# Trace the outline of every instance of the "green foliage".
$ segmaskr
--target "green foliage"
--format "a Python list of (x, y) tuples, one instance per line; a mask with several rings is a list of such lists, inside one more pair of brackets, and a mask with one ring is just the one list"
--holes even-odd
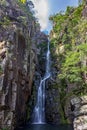
[[(83, 73), (87, 71), (87, 67), (82, 64), (83, 60), (84, 59), (85, 59), (87, 52), (87, 38), (86, 34), (87, 26), (87, 20), (81, 18), (82, 16), (83, 4), (80, 4), (77, 8), (71, 7), (67, 7), (66, 12), (64, 13), (59, 13), (53, 16), (50, 16), (50, 20), (52, 21), (53, 25), (52, 35), (53, 34), (55, 34), (55, 38), (51, 38), (51, 48), (51, 53), (54, 49), (52, 48), (55, 48), (56, 51), (54, 52), (57, 52), (57, 48), (61, 49), (61, 46), (64, 46), (64, 50), (61, 55), (61, 58), (59, 54), (56, 53), (57, 58), (55, 59), (59, 59), (58, 62), (59, 65), (57, 66), (60, 66), (60, 74), (57, 76), (61, 79), (65, 79), (69, 82), (71, 83), (76, 82), (84, 82), (83, 77)], [(53, 55), (55, 56), (54, 53)]]
[[(24, 11), (26, 15), (24, 16), (28, 15), (29, 19), (34, 20), (32, 19), (36, 19), (35, 18), (33, 14), (35, 12), (32, 12), (29, 6), (28, 7), (26, 3), (28, 2), (25, 0), (16, 0), (16, 1), (20, 8)], [(28, 5), (33, 5), (33, 4), (30, 0), (31, 3)]]
[(23, 4), (26, 3), (26, 0), (20, 0)]
[[(60, 107), (61, 123), (69, 123), (69, 122), (65, 116), (64, 109), (65, 111), (65, 106), (69, 105), (65, 102), (73, 96), (73, 95), (77, 95), (80, 96), (86, 94), (87, 94), (87, 84), (86, 77), (83, 75), (87, 75), (87, 19), (85, 19), (82, 15), (82, 13), (84, 6), (83, 2), (80, 2), (79, 6), (74, 8), (75, 7), (67, 7), (66, 11), (63, 13), (59, 13), (50, 17), (49, 19), (50, 19), (53, 25), (53, 29), (51, 32), (51, 46), (50, 44), (51, 49), (51, 53), (54, 63), (53, 62), (53, 67), (55, 67), (58, 74), (56, 79), (58, 84), (58, 85), (55, 86), (59, 89), (60, 95)], [(64, 51), (61, 51), (61, 48), (64, 47)], [(86, 0), (82, 0), (84, 1)], [(68, 89), (68, 93), (67, 91)]]
[(67, 52), (66, 54), (65, 61), (62, 65), (61, 70), (61, 74), (59, 74), (59, 78), (62, 79), (60, 78), (65, 78), (70, 82), (82, 82), (83, 80), (82, 74), (85, 70), (85, 73), (87, 71), (87, 67), (83, 65), (81, 65), (81, 60), (82, 62), (83, 57), (86, 57), (87, 51), (87, 44), (80, 44), (82, 45), (78, 45), (76, 48), (76, 50)]
[(0, 21), (0, 25), (5, 26), (6, 26), (10, 25), (10, 21), (11, 22), (8, 17), (5, 17), (5, 15), (2, 21)]
[(3, 128), (0, 130), (10, 130), (7, 128)]
[(49, 18), (53, 24), (53, 33), (55, 33), (57, 41), (59, 44), (62, 43), (71, 43), (71, 39), (72, 41), (74, 36), (74, 32), (76, 33), (76, 31), (74, 31), (74, 29), (79, 23), (79, 22), (81, 18), (81, 14), (83, 7), (81, 4), (79, 7), (75, 8), (71, 7), (67, 7), (67, 9), (65, 13), (59, 13), (53, 16), (49, 16), (51, 17)]

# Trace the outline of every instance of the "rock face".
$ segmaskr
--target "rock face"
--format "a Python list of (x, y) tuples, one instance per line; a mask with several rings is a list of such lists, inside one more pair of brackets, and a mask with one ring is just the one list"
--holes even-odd
[(0, 6), (0, 129), (3, 128), (8, 128), (12, 130), (17, 126), (26, 121), (26, 104), (31, 94), (31, 90), (36, 67), (38, 64), (38, 58), (37, 56), (38, 52), (37, 45), (41, 43), (41, 39), (37, 40), (38, 36), (43, 36), (43, 40), (46, 40), (46, 36), (40, 32), (40, 28), (38, 24), (36, 22), (31, 12), (29, 12), (25, 9), (30, 7), (26, 7), (22, 4), (11, 0), (6, 0), (8, 1), (2, 1), (1, 5)]
[(48, 123), (55, 124), (60, 124), (60, 120), (61, 118), (59, 110), (60, 106), (60, 99), (59, 90), (57, 88), (53, 88), (52, 84), (51, 84), (49, 80), (47, 84), (49, 85), (47, 85), (48, 87), (46, 89), (46, 120)]
[[(74, 49), (78, 54), (78, 50), (76, 51), (77, 46), (81, 45), (81, 43), (83, 47), (83, 42), (86, 43), (87, 43), (86, 39), (87, 30), (85, 31), (86, 25), (85, 27), (85, 22), (87, 25), (87, 3), (86, 1), (82, 1), (85, 3), (75, 8), (71, 8), (71, 10), (68, 10), (69, 9), (68, 7), (64, 15), (56, 14), (56, 15), (50, 17), (50, 19), (53, 23), (53, 28), (50, 34), (51, 44), (51, 54), (53, 58), (52, 60), (53, 62), (52, 68), (56, 69), (56, 73), (54, 77), (55, 77), (56, 86), (55, 86), (59, 92), (57, 91), (53, 94), (51, 94), (52, 93), (51, 91), (54, 90), (54, 86), (55, 85), (51, 84), (52, 86), (50, 90), (47, 91), (50, 91), (50, 96), (47, 98), (50, 100), (49, 98), (50, 97), (52, 101), (53, 96), (59, 95), (59, 98), (55, 98), (57, 103), (56, 104), (60, 103), (60, 106), (57, 105), (57, 112), (59, 110), (60, 115), (61, 113), (61, 123), (74, 124), (74, 129), (77, 130), (83, 130), (83, 129), (87, 130), (86, 124), (87, 116), (87, 107), (86, 103), (81, 103), (87, 100), (86, 99), (87, 97), (85, 97), (85, 100), (80, 97), (82, 94), (85, 95), (86, 95), (87, 91), (86, 92), (87, 80), (87, 74), (85, 70), (81, 73), (80, 71), (80, 77), (82, 78), (82, 82), (78, 81), (76, 81), (78, 74), (76, 76), (77, 67), (75, 70), (75, 68), (77, 65), (77, 64), (73, 64), (75, 63), (75, 58), (73, 61), (74, 53)], [(82, 66), (87, 67), (87, 55), (85, 55), (80, 61)], [(54, 111), (52, 107), (53, 105), (54, 107), (54, 100), (53, 102), (51, 101), (52, 102), (48, 104), (49, 106), (49, 112), (52, 108), (51, 113)], [(79, 19), (76, 18), (78, 17), (73, 13), (76, 13), (76, 11), (78, 11)], [(73, 21), (77, 19), (77, 23), (74, 26)], [(56, 122), (56, 119), (58, 118), (54, 118), (53, 122)], [(69, 60), (69, 57), (71, 54), (72, 52), (72, 58), (71, 56)], [(59, 108), (61, 106), (62, 110), (62, 112)], [(66, 55), (68, 54), (69, 51), (70, 53), (70, 55)], [(73, 35), (73, 38), (71, 38), (71, 35)], [(78, 42), (78, 36), (80, 40)], [(71, 82), (70, 80), (70, 76), (72, 80)], [(68, 11), (68, 15), (65, 14), (67, 14), (67, 10)], [(78, 29), (77, 31), (77, 28), (80, 28), (80, 30)], [(77, 33), (74, 35), (75, 31)], [(55, 107), (55, 112), (56, 110), (56, 105)], [(81, 24), (81, 23), (83, 23), (82, 27)], [(82, 33), (81, 30), (81, 29), (83, 29)], [(69, 32), (71, 32), (70, 34), (69, 36)], [(73, 43), (75, 44), (73, 47)], [(80, 64), (78, 64), (79, 68)], [(65, 16), (65, 21), (64, 19)], [(72, 79), (75, 78), (74, 80)], [(62, 19), (62, 23), (61, 21)]]
[(74, 130), (80, 130), (78, 129), (85, 130), (87, 129), (87, 96), (83, 96), (81, 97), (76, 97), (71, 99), (71, 104), (73, 108), (72, 114), (74, 115), (74, 123), (73, 121), (74, 126)]
[(83, 8), (82, 16), (86, 18), (87, 18), (87, 2), (86, 5), (84, 9)]

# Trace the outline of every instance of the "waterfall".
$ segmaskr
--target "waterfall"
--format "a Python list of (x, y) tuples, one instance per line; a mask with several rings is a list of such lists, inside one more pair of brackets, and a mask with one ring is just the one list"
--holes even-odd
[(37, 98), (36, 105), (34, 109), (33, 116), (34, 114), (33, 118), (34, 116), (33, 123), (36, 124), (41, 124), (45, 123), (45, 84), (46, 80), (50, 77), (50, 53), (49, 44), (49, 40), (48, 43), (48, 47), (46, 57), (46, 70), (44, 78), (40, 81), (40, 84), (38, 89)]

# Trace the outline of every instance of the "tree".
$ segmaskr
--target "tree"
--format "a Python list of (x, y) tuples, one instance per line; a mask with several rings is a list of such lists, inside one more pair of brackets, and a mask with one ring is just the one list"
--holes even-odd
[(86, 57), (87, 51), (87, 44), (84, 43), (84, 44), (79, 45), (72, 51), (67, 52), (66, 55), (64, 63), (62, 65), (61, 70), (61, 74), (59, 76), (60, 80), (62, 78), (63, 80), (63, 78), (69, 81), (70, 82), (82, 82), (83, 80), (83, 75), (81, 75), (85, 72), (87, 72), (87, 67), (82, 64), (82, 60)]

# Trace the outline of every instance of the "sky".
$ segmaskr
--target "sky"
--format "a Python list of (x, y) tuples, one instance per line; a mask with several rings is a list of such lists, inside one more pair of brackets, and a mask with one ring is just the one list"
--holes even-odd
[(47, 30), (49, 32), (51, 30), (52, 26), (49, 20), (49, 16), (53, 14), (55, 14), (61, 11), (65, 11), (67, 6), (77, 6), (78, 4), (78, 0), (31, 0), (34, 4), (35, 8), (34, 6), (35, 14), (36, 18), (37, 17), (40, 24), (41, 28), (42, 31)]

